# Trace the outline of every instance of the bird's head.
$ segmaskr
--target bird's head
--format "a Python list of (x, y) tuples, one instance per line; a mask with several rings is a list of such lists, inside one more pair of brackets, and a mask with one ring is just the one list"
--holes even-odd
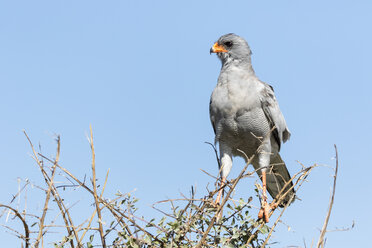
[(210, 50), (210, 53), (216, 53), (217, 55), (221, 60), (223, 64), (228, 61), (231, 60), (245, 61), (250, 62), (250, 58), (251, 52), (250, 48), (247, 42), (241, 37), (235, 34), (231, 33), (230, 33), (220, 37), (214, 44)]

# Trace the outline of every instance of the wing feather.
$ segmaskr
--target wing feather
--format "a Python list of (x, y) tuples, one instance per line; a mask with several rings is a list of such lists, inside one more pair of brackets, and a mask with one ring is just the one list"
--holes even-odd
[(274, 137), (277, 142), (279, 146), (280, 151), (280, 146), (282, 142), (286, 142), (290, 137), (290, 133), (283, 115), (280, 109), (274, 93), (273, 87), (263, 82), (264, 87), (261, 93), (261, 105), (264, 112), (272, 128), (275, 127), (273, 133)]

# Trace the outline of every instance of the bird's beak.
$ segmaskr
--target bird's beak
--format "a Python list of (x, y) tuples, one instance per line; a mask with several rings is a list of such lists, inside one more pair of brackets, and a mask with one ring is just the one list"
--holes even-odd
[(216, 42), (210, 50), (210, 54), (212, 53), (227, 52), (228, 52), (224, 47)]

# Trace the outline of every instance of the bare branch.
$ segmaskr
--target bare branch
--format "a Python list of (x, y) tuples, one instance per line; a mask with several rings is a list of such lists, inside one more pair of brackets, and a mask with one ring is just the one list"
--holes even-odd
[(334, 177), (332, 193), (329, 204), (328, 212), (325, 219), (320, 235), (317, 243), (316, 247), (320, 248), (321, 247), (323, 248), (324, 246), (324, 237), (327, 230), (327, 228), (333, 205), (334, 201), (335, 192), (336, 188), (337, 175), (338, 171), (338, 154), (337, 147), (338, 146), (334, 145), (336, 156), (336, 165)]

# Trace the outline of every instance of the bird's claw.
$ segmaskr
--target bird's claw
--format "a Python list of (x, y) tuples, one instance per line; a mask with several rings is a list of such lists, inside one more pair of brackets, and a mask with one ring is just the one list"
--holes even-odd
[(269, 216), (270, 210), (274, 209), (265, 201), (263, 201), (261, 207), (261, 208), (258, 214), (258, 219), (263, 219), (267, 224), (269, 221)]
[(270, 204), (270, 208), (273, 210), (274, 210), (280, 205), (277, 203), (271, 202), (273, 203)]

